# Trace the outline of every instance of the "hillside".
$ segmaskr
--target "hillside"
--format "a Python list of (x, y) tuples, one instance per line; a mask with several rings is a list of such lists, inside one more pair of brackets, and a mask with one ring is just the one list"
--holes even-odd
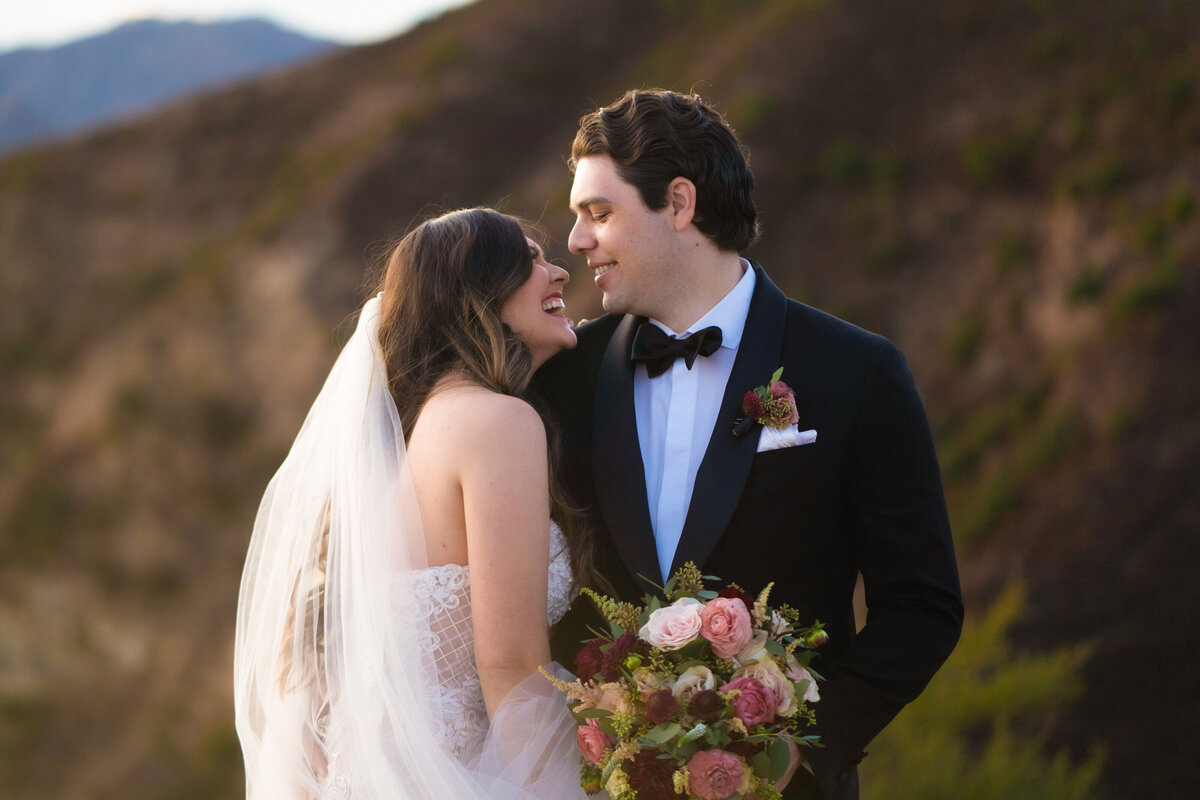
[(25, 143), (73, 133), (146, 110), (182, 96), (312, 58), (336, 47), (332, 43), (288, 31), (266, 20), (246, 19), (207, 23), (148, 19), (123, 24), (109, 31), (56, 47), (19, 49), (0, 54), (0, 151), (11, 150)]
[(0, 792), (5, 798), (240, 797), (241, 773), (229, 689), (234, 607), (242, 560), (260, 493), (288, 447), (366, 292), (364, 273), (386, 241), (432, 210), (486, 203), (537, 219), (552, 236), (548, 250), (576, 270), (566, 298), (573, 317), (594, 315), (599, 301), (584, 268), (566, 252), (568, 176), (564, 163), (578, 115), (636, 85), (698, 90), (725, 111), (751, 149), (765, 234), (751, 253), (790, 294), (892, 338), (906, 353), (935, 428), (972, 619), (1016, 579), (1025, 585), (1028, 611), (1013, 630), (1013, 662), (1065, 646), (1088, 645), (1080, 696), (1059, 719), (1041, 720), (1048, 747), (1079, 763), (1098, 745), (1107, 749), (1103, 788), (1114, 798), (1186, 797), (1200, 776), (1187, 747), (1200, 736), (1196, 581), (1200, 456), (1200, 109), (1197, 105), (1200, 7), (1173, 1), (935, 0), (926, 3), (749, 0), (734, 14), (716, 0), (573, 4), (536, 0), (482, 0), (396, 38), (232, 87), (75, 141), (23, 151), (0, 162), (0, 747)]

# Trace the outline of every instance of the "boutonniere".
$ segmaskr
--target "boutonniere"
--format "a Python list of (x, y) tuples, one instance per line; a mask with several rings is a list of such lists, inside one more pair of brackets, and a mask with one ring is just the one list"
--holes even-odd
[(765, 385), (754, 388), (744, 395), (742, 409), (745, 416), (737, 418), (731, 428), (734, 437), (740, 437), (750, 432), (757, 423), (766, 427), (782, 430), (796, 424), (799, 419), (794, 393), (780, 378), (783, 372), (782, 366), (773, 373), (769, 382)]

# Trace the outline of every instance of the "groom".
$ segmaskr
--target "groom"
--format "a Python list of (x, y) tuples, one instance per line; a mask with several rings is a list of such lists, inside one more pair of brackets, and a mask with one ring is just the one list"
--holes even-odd
[[(616, 102), (583, 117), (572, 148), (571, 208), (576, 217), (568, 249), (587, 258), (608, 314), (577, 329), (578, 347), (553, 359), (537, 374), (537, 386), (563, 436), (560, 479), (574, 502), (588, 509), (596, 536), (596, 567), (623, 599), (636, 601), (687, 561), (753, 593), (774, 580), (771, 601), (796, 607), (805, 621), (822, 620), (831, 638), (812, 665), (827, 677), (815, 708), (823, 749), (804, 748), (806, 763), (786, 789), (785, 798), (858, 798), (857, 765), (871, 739), (923, 688), (957, 642), (963, 615), (956, 565), (929, 425), (903, 357), (889, 341), (785, 297), (759, 265), (738, 256), (758, 236), (752, 179), (741, 145), (723, 119), (697, 97), (662, 91), (630, 91)], [(799, 416), (788, 446), (760, 451), (760, 425), (738, 436), (731, 430), (747, 391), (767, 383), (780, 366), (783, 380), (794, 390)], [(590, 625), (602, 628), (589, 600), (581, 599), (553, 633), (555, 658), (569, 665)], [(861, 572), (869, 610), (858, 632), (851, 597)]]

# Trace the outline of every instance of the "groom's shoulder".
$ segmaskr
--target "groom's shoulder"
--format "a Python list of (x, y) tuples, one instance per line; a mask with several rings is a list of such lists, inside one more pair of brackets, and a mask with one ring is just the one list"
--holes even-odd
[(789, 298), (787, 302), (787, 315), (786, 336), (791, 341), (862, 358), (872, 358), (884, 349), (894, 349), (894, 345), (885, 337), (820, 309)]

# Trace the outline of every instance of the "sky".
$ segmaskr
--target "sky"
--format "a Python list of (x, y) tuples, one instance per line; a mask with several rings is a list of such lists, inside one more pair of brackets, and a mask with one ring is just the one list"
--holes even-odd
[(0, 14), (0, 52), (23, 47), (47, 47), (101, 33), (128, 21), (147, 18), (208, 21), (249, 17), (265, 17), (289, 29), (346, 44), (361, 44), (388, 38), (443, 10), (467, 4), (470, 0), (64, 0), (57, 2), (8, 0)]

